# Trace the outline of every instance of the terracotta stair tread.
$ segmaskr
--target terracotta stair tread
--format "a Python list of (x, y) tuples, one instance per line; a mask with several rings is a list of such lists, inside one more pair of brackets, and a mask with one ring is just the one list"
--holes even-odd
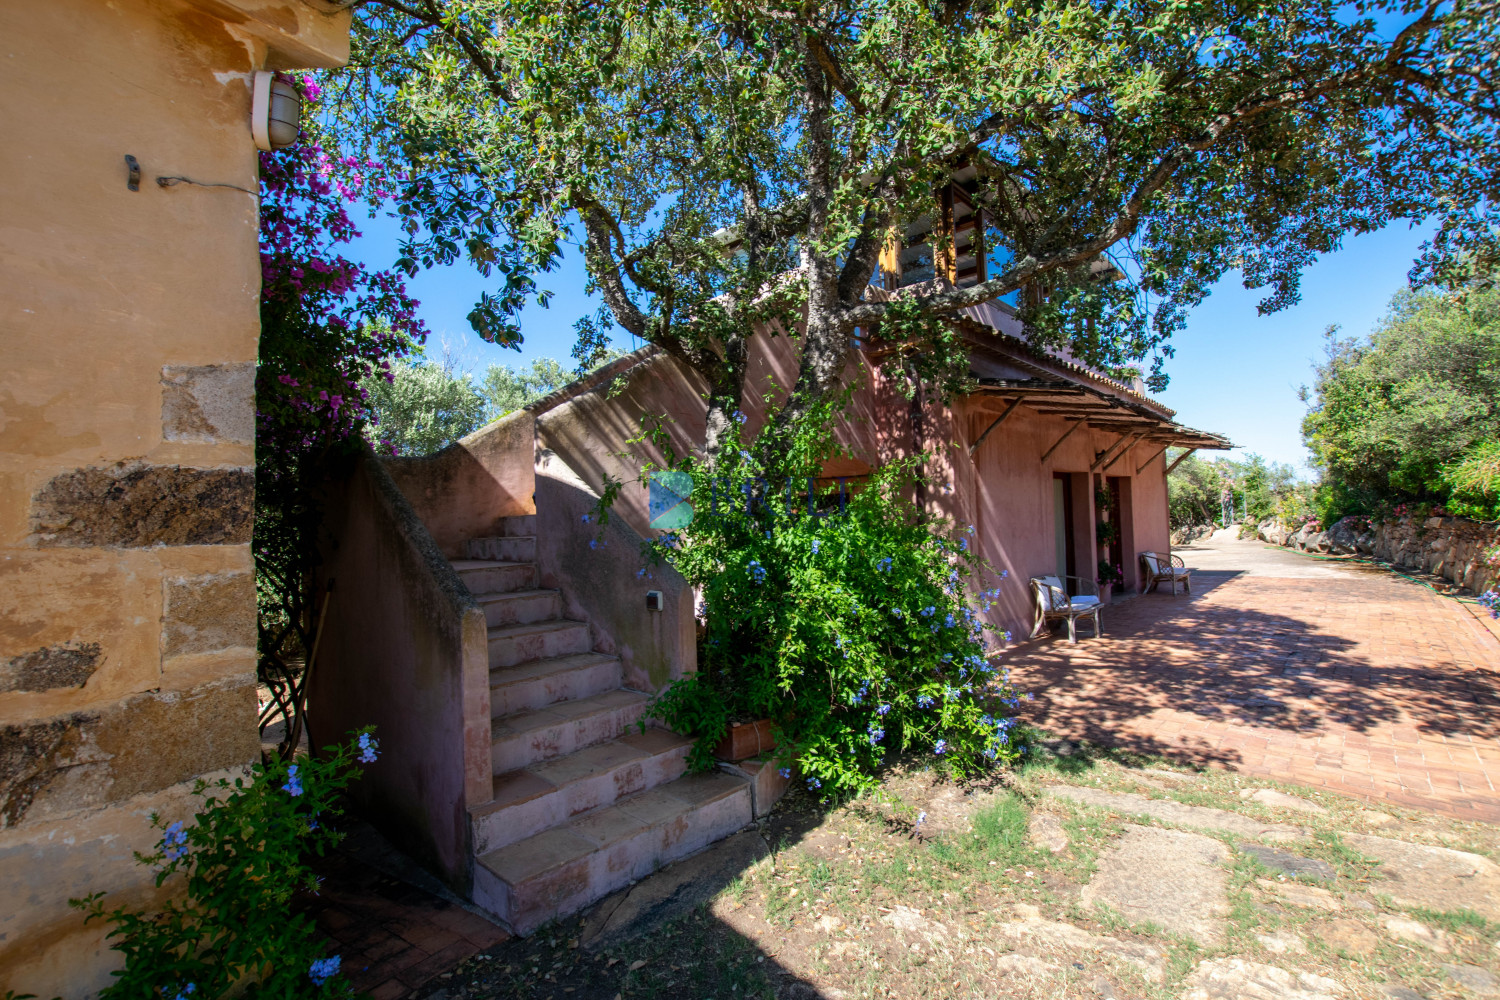
[(492, 627), (488, 628), (488, 636), (491, 640), (507, 637), (526, 636), (540, 633), (564, 631), (580, 628), (588, 628), (587, 623), (568, 619), (559, 618), (536, 622)]
[(619, 708), (650, 701), (650, 695), (622, 688), (584, 698), (560, 702), (541, 708), (495, 719), (492, 725), (492, 742), (576, 720), (592, 715), (615, 711)]
[(617, 739), (587, 747), (573, 753), (531, 765), (525, 768), (496, 775), (493, 780), (493, 801), (475, 809), (475, 815), (492, 813), (564, 789), (568, 786), (664, 754), (690, 746), (691, 740), (660, 729), (649, 729), (644, 733), (628, 733)]
[(635, 838), (655, 828), (663, 827), (689, 812), (746, 789), (745, 780), (720, 772), (687, 776), (620, 800), (612, 805), (583, 814), (559, 826), (481, 856), (479, 862), (513, 888), (583, 858)]
[(499, 591), (487, 592), (474, 595), (476, 602), (484, 603), (523, 599), (560, 594), (560, 590), (548, 588), (530, 588), (514, 591)]
[(490, 688), (534, 679), (556, 673), (561, 673), (587, 666), (617, 661), (618, 657), (611, 654), (590, 652), (571, 654), (530, 661), (510, 667), (495, 667), (490, 669)]
[(528, 561), (493, 560), (485, 559), (450, 559), (450, 564), (456, 572), (462, 573), (466, 571), (508, 567), (533, 567), (535, 563)]

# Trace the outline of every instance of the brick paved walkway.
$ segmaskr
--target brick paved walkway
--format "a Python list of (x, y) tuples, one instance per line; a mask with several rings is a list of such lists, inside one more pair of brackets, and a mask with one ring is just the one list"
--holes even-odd
[(411, 995), (415, 989), (446, 973), (465, 959), (508, 940), (510, 935), (496, 924), (430, 892), (387, 875), (340, 850), (317, 864), (322, 880), (318, 897), (304, 903), (321, 931), (333, 938), (345, 972), (356, 990), (374, 1000), (395, 1000)]
[(1472, 820), (1500, 821), (1500, 642), (1462, 607), (1412, 582), (1374, 570), (1343, 570), (1314, 578), (1277, 578), (1275, 566), (1251, 576), (1228, 571), (1194, 573), (1195, 596), (1146, 595), (1105, 610), (1103, 641), (1043, 639), (1016, 647), (1007, 659), (1017, 682), (1037, 696), (1029, 716), (1057, 735), (1169, 756), (1185, 763), (1217, 766)]

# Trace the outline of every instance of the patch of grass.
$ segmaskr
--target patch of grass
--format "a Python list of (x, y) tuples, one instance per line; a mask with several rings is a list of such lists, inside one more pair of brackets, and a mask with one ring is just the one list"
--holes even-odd
[(1031, 845), (1028, 834), (1029, 809), (1019, 795), (1007, 791), (996, 796), (993, 802), (976, 812), (971, 819), (972, 830), (940, 838), (932, 844), (929, 853), (932, 860), (944, 867), (942, 881), (956, 877), (994, 882), (1002, 880), (1006, 868), (1045, 866), (1041, 853)]
[(1376, 859), (1368, 857), (1345, 844), (1338, 832), (1329, 830), (1313, 832), (1312, 850), (1304, 852), (1311, 856), (1320, 857), (1334, 865), (1341, 877), (1353, 880), (1366, 880), (1378, 870), (1381, 863)]
[(1476, 935), (1485, 939), (1500, 938), (1500, 924), (1489, 920), (1479, 913), (1466, 909), (1454, 911), (1439, 911), (1422, 908), (1408, 908), (1407, 912), (1414, 918), (1427, 925), (1460, 935)]

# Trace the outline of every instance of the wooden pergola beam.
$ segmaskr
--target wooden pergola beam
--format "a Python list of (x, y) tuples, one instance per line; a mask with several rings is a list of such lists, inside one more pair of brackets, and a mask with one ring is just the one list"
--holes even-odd
[(1195, 452), (1198, 448), (1190, 448), (1175, 459), (1165, 470), (1164, 475), (1168, 475), (1184, 460)]
[(1101, 470), (1101, 472), (1108, 472), (1110, 468), (1129, 452), (1129, 451), (1145, 434), (1144, 430), (1136, 433), (1115, 456)]
[(1015, 397), (1008, 406), (978, 437), (970, 446), (968, 450), (971, 458), (977, 452), (978, 448), (990, 433), (1003, 423), (1018, 408), (1022, 401), (1021, 397)]
[(1076, 430), (1085, 425), (1087, 421), (1084, 419), (1079, 419), (1072, 424), (1062, 435), (1041, 457), (1040, 462), (1044, 463)]
[(1106, 459), (1115, 453), (1115, 449), (1125, 439), (1129, 432), (1124, 430), (1119, 435), (1114, 442), (1109, 445), (1104, 451), (1099, 454), (1091, 465), (1089, 471), (1092, 473), (1098, 471)]
[(1170, 445), (1163, 445), (1161, 449), (1155, 453), (1144, 463), (1136, 469), (1136, 475), (1141, 474), (1147, 466), (1153, 463), (1156, 459), (1164, 454)]

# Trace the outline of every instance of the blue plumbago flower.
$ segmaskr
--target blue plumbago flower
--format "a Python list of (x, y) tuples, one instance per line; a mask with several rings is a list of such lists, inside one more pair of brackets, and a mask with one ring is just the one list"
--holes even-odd
[(878, 706), (876, 710), (878, 715), (883, 716), (887, 714), (891, 709), (891, 705), (887, 703), (883, 703)]
[(581, 523), (589, 523), (592, 517), (586, 513), (581, 516)]
[(971, 534), (975, 534), (975, 528), (973, 524), (968, 524), (965, 529), (966, 533)]
[(893, 608), (892, 611), (893, 615), (898, 618), (904, 618), (904, 612), (899, 608)]
[(320, 828), (320, 824), (315, 814), (314, 816), (309, 819), (308, 824), (309, 830), (316, 830)]
[(1025, 695), (1025, 701), (1031, 701), (1035, 698), (1032, 692), (1027, 692)]
[(821, 788), (821, 781), (814, 777), (807, 780), (808, 787), (812, 789), (817, 789)]
[(921, 615), (925, 617), (929, 617), (935, 614), (936, 608), (933, 606), (929, 605), (921, 611)]
[(186, 845), (187, 838), (180, 820), (169, 825), (164, 832), (163, 841), (163, 853), (168, 860), (174, 861), (180, 859), (188, 853)]
[(772, 535), (771, 531), (767, 530), (763, 536), (767, 539), (771, 539)]
[(752, 559), (747, 566), (747, 571), (750, 576), (757, 584), (763, 583), (766, 577), (766, 572), (758, 560)]
[(733, 415), (735, 422), (742, 425), (746, 422), (747, 418), (745, 414), (742, 411), (736, 410)]
[(358, 760), (362, 763), (374, 763), (378, 757), (378, 742), (368, 733), (363, 733), (359, 738), (358, 745), (361, 751)]
[(934, 745), (933, 750), (936, 755), (942, 755), (947, 752), (948, 746), (945, 740), (939, 739)]
[(941, 662), (946, 663), (951, 662), (952, 658), (952, 653), (944, 653), (941, 658)]
[(1012, 633), (1007, 630), (1002, 633), (1003, 636), (1006, 642), (1012, 641)]
[(645, 568), (641, 568), (637, 570), (636, 576), (638, 579), (644, 577), (646, 572)]
[(189, 982), (178, 991), (174, 1000), (185, 1000), (196, 992), (196, 983)]
[(1001, 579), (1008, 578), (1009, 574), (1009, 569), (1002, 569), (999, 574)]
[(1027, 753), (1029, 750), (1029, 746), (1022, 744), (1016, 746), (1019, 753)]
[(935, 699), (929, 695), (923, 694), (916, 697), (916, 704), (921, 708), (931, 708), (935, 703)]
[(812, 553), (817, 554), (819, 551), (820, 544), (818, 539), (814, 538), (811, 542), (811, 549)]
[(880, 742), (885, 734), (883, 729), (872, 725), (867, 730), (870, 744), (874, 745)]
[(781, 768), (778, 772), (781, 777), (788, 780), (791, 776), (791, 768)]
[(589, 542), (590, 549), (597, 549), (598, 545), (598, 539), (591, 539)]
[(752, 456), (749, 452), (745, 450), (740, 450), (740, 456), (744, 462), (750, 462), (753, 460)]
[(965, 538), (961, 538), (959, 541), (959, 547), (961, 551), (967, 551), (968, 547), (968, 540)]
[(328, 958), (314, 960), (309, 970), (309, 975), (314, 985), (322, 985), (325, 981), (338, 973), (340, 965), (340, 957), (336, 955)]
[(939, 627), (937, 624), (933, 624), (930, 629), (933, 634), (939, 634)]
[(298, 766), (294, 765), (288, 769), (288, 780), (287, 784), (283, 786), (285, 791), (293, 797), (298, 797), (302, 795), (304, 791), (298, 773)]
[(1009, 735), (1005, 732), (998, 733), (996, 738), (999, 743), (1003, 745), (1009, 743)]
[(982, 753), (988, 760), (995, 760), (999, 754), (995, 747), (989, 747)]
[(836, 648), (842, 649), (844, 645), (844, 641), (841, 635), (835, 635), (835, 642)]
[(958, 698), (961, 692), (950, 685), (945, 687), (944, 694), (945, 699), (950, 700), (954, 700)]
[(956, 627), (957, 622), (952, 614), (947, 614), (944, 624), (946, 628), (952, 628)]
[(892, 557), (887, 556), (878, 561), (877, 565), (877, 569), (882, 572), (889, 573), (892, 567), (893, 561)]
[(917, 819), (916, 826), (920, 827), (925, 821), (927, 817), (926, 811), (921, 811)]

